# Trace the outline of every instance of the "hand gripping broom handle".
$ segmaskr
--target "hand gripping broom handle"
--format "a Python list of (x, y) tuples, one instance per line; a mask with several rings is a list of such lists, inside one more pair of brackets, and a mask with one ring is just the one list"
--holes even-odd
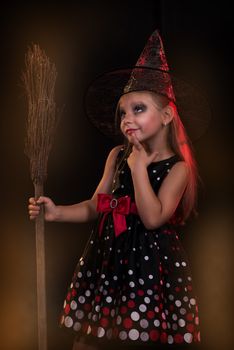
[[(42, 205), (39, 215), (36, 220), (35, 224), (36, 238), (36, 258), (37, 280), (37, 308), (38, 330), (38, 350), (47, 350), (47, 338), (46, 305), (46, 289), (45, 266), (45, 254), (44, 231), (44, 209)], [(35, 198), (38, 198), (43, 195), (43, 184), (34, 184), (35, 194)]]

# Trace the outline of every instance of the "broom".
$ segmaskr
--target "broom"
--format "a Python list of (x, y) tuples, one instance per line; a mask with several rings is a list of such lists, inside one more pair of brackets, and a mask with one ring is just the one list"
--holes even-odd
[[(26, 129), (25, 152), (30, 161), (30, 172), (32, 181), (34, 185), (35, 197), (37, 199), (43, 195), (43, 186), (47, 176), (47, 163), (53, 140), (56, 126), (56, 105), (54, 100), (55, 96), (55, 84), (57, 76), (55, 65), (51, 63), (44, 51), (42, 51), (38, 45), (33, 45), (28, 51), (25, 56), (25, 70), (22, 76), (28, 104), (28, 113)], [(37, 283), (37, 308), (38, 330), (38, 350), (47, 350), (47, 331), (46, 308), (46, 294), (45, 271), (45, 255), (44, 232), (44, 213), (42, 207), (40, 213), (35, 222), (36, 246), (36, 261)]]

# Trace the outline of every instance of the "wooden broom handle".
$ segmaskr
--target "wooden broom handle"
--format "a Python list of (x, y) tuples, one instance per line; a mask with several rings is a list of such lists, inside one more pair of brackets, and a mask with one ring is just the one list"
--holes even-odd
[[(45, 253), (44, 230), (44, 209), (42, 205), (39, 215), (36, 220), (35, 224), (36, 238), (36, 260), (37, 282), (37, 309), (38, 331), (38, 350), (47, 350), (47, 326), (46, 303), (46, 283), (45, 260)], [(35, 194), (35, 199), (43, 195), (43, 184), (34, 184)]]

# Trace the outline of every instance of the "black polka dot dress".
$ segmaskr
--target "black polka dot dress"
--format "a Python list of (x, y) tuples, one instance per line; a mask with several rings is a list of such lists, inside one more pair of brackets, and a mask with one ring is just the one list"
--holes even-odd
[[(134, 204), (134, 191), (129, 167), (125, 161), (114, 181), (112, 194), (115, 200), (109, 200), (109, 212), (101, 213), (83, 254), (76, 268), (64, 302), (64, 306), (60, 321), (61, 326), (73, 329), (79, 335), (91, 337), (97, 341), (107, 343), (118, 342), (124, 344), (142, 345), (147, 344), (188, 344), (200, 342), (199, 322), (197, 301), (194, 291), (188, 260), (175, 229), (172, 224), (168, 223), (154, 230), (147, 230), (142, 223), (134, 208), (120, 218), (126, 226), (117, 236), (116, 220), (114, 212), (118, 204), (118, 199), (129, 197)], [(177, 156), (173, 156), (168, 159), (152, 163), (148, 166), (148, 173), (151, 184), (156, 194), (162, 182), (174, 164), (179, 160)]]

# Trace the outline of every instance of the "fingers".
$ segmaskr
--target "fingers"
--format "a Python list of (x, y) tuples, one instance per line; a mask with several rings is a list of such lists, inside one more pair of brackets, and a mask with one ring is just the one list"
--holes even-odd
[(133, 145), (133, 147), (134, 147), (139, 151), (141, 150), (143, 146), (142, 145), (139, 141), (136, 135), (134, 134), (136, 133), (132, 133), (131, 136), (131, 141)]
[(36, 218), (39, 215), (40, 211), (40, 207), (43, 202), (44, 202), (44, 198), (43, 197), (39, 197), (37, 201), (36, 199), (32, 197), (28, 199), (30, 200), (29, 201), (28, 210), (30, 220), (32, 220)]

